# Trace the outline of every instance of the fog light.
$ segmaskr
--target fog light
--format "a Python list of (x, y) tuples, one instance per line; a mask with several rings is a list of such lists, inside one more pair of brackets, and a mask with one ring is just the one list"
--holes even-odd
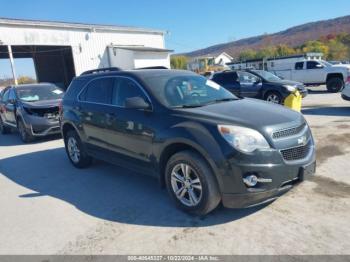
[(245, 177), (243, 180), (246, 185), (250, 187), (252, 187), (256, 186), (257, 182), (258, 184), (258, 180), (257, 176), (253, 175), (248, 175), (250, 176)]

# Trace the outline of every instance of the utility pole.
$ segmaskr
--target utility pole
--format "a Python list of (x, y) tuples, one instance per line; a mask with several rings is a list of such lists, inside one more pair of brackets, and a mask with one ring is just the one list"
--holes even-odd
[(12, 73), (15, 84), (15, 85), (19, 85), (18, 84), (15, 68), (14, 61), (13, 57), (12, 48), (9, 44), (7, 47), (8, 47), (8, 52), (11, 65)]

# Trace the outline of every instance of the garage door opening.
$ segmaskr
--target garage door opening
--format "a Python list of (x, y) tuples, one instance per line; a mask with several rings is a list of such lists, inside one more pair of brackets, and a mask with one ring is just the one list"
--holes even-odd
[[(14, 60), (14, 68), (18, 64), (25, 61), (30, 64), (27, 59), (32, 59), (35, 73), (34, 75), (37, 82), (47, 82), (52, 83), (64, 89), (66, 89), (75, 75), (75, 71), (73, 59), (72, 48), (69, 46), (11, 46)], [(10, 58), (7, 46), (0, 46), (0, 58), (4, 65), (4, 60), (8, 60)]]

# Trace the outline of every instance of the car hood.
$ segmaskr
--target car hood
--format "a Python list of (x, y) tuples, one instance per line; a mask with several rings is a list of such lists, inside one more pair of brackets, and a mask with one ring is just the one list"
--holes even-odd
[(42, 109), (47, 108), (58, 107), (60, 103), (63, 100), (59, 99), (57, 100), (46, 100), (34, 102), (28, 102), (22, 101), (23, 106), (28, 108), (37, 109)]
[(268, 102), (255, 99), (246, 98), (228, 102), (224, 102), (201, 107), (186, 109), (179, 109), (187, 112), (190, 118), (199, 119), (206, 121), (214, 122), (216, 124), (227, 124), (244, 126), (265, 132), (278, 129), (293, 127), (300, 125), (305, 122), (303, 116), (299, 113), (282, 106), (273, 104)]
[(338, 65), (334, 65), (331, 67), (343, 68), (350, 69), (350, 64), (336, 64)]

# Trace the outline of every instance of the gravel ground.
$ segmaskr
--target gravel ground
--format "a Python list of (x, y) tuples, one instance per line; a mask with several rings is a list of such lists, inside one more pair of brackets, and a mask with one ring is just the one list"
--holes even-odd
[(100, 162), (86, 170), (78, 170), (73, 168), (66, 157), (61, 139), (42, 140), (26, 145), (22, 144), (16, 134), (0, 136), (0, 254), (213, 254), (350, 254), (350, 103), (342, 100), (339, 94), (328, 94), (321, 88), (313, 88), (313, 92), (305, 99), (303, 112), (311, 126), (317, 145), (317, 155), (318, 167), (316, 176), (296, 187), (270, 205), (251, 209), (231, 210), (220, 207), (205, 218), (191, 217), (175, 209), (169, 199), (165, 190), (160, 189), (156, 181), (151, 178), (137, 175), (121, 168)]

